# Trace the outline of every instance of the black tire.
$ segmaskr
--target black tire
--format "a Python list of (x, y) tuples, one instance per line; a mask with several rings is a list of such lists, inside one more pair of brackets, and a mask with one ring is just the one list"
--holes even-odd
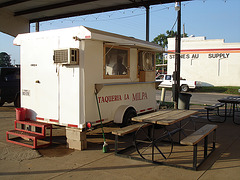
[(181, 87), (181, 91), (184, 92), (188, 92), (189, 90), (189, 89), (188, 85), (182, 85)]
[(135, 117), (136, 116), (137, 116), (136, 110), (132, 108), (129, 109), (128, 108), (124, 114), (123, 118), (122, 127), (126, 126), (130, 124), (131, 124), (131, 118)]
[(14, 106), (18, 108), (21, 107), (20, 100), (20, 95), (18, 94), (14, 102)]
[(0, 107), (4, 105), (5, 102), (4, 101), (0, 101)]

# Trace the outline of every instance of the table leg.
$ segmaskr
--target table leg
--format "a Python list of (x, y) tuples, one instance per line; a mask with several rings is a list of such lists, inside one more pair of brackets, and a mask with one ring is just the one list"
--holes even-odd
[[(179, 144), (181, 140), (181, 134), (182, 130), (180, 130), (179, 133)], [(179, 128), (181, 129), (182, 128), (181, 125), (181, 120), (179, 123)]]
[(152, 161), (154, 161), (154, 133), (155, 125), (153, 125), (152, 128), (152, 136), (151, 134), (152, 140)]
[(227, 117), (227, 103), (225, 103), (225, 112), (224, 123), (226, 121)]
[(207, 156), (208, 146), (208, 137), (207, 135), (204, 139), (204, 158), (205, 160)]
[(235, 103), (233, 103), (233, 122), (236, 122), (234, 121), (235, 111)]
[(235, 122), (235, 109), (237, 105), (237, 104), (234, 103), (233, 106), (233, 122), (238, 125), (240, 125), (240, 123)]
[(193, 146), (193, 167), (196, 171), (197, 166), (197, 144)]

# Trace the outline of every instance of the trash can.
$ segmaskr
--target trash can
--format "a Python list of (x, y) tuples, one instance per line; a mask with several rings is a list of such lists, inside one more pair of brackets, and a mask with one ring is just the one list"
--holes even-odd
[(185, 109), (189, 110), (190, 99), (192, 95), (188, 93), (181, 93), (179, 94), (178, 105), (178, 109)]
[(22, 121), (20, 120), (25, 120), (26, 112), (27, 109), (25, 108), (16, 108), (16, 120)]

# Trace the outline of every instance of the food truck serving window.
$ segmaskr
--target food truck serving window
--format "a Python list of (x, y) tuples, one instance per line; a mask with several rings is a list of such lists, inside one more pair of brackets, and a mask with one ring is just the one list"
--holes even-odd
[(154, 71), (155, 69), (155, 53), (153, 52), (139, 51), (138, 54), (138, 72), (141, 71)]
[(140, 51), (138, 53), (138, 66), (140, 71), (154, 71), (155, 65), (155, 53), (152, 52)]
[(104, 46), (104, 78), (128, 78), (129, 76), (129, 49), (125, 48), (112, 46), (106, 46), (108, 45)]

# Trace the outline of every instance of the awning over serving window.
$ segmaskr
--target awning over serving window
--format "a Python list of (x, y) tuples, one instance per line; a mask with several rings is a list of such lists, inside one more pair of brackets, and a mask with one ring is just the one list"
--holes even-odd
[(19, 35), (15, 38), (14, 43), (16, 45), (21, 45), (21, 43), (22, 39), (29, 38), (36, 38), (51, 37), (59, 35), (64, 34), (65, 37), (69, 36), (69, 38), (74, 38), (77, 40), (87, 40), (89, 39), (102, 41), (106, 44), (116, 46), (123, 46), (132, 48), (145, 49), (150, 51), (161, 52), (163, 51), (163, 48), (157, 44), (138, 39), (117, 34), (107, 32), (94, 29), (83, 26), (77, 26), (79, 27), (74, 27), (55, 30), (41, 31), (41, 32), (26, 34), (28, 35), (22, 34)]
[(131, 37), (129, 37), (117, 34), (107, 32), (94, 29), (82, 26), (79, 27), (83, 29), (84, 33), (85, 31), (88, 35), (85, 37), (83, 37), (83, 34), (78, 38), (83, 39), (92, 39), (104, 41), (106, 45), (121, 46), (133, 48), (136, 48), (144, 50), (149, 50), (153, 51), (162, 52), (163, 50), (163, 48), (157, 44), (150, 42), (145, 41)]

